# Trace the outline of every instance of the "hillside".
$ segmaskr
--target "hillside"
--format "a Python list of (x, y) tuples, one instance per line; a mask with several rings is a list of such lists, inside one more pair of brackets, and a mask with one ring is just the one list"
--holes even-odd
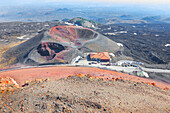
[(0, 112), (51, 112), (55, 113), (60, 112), (73, 112), (77, 113), (82, 112), (82, 113), (91, 112), (124, 112), (129, 113), (134, 112), (138, 113), (145, 112), (154, 112), (169, 113), (169, 100), (170, 102), (169, 94), (169, 90), (165, 90), (152, 86), (141, 83), (137, 83), (128, 81), (120, 80), (113, 81), (113, 80), (109, 81), (101, 79), (95, 78), (91, 78), (88, 76), (72, 76), (70, 77), (54, 81), (33, 81), (24, 86), (22, 89), (15, 90), (14, 92), (11, 92), (0, 94), (0, 101), (1, 103), (0, 108)]
[(93, 27), (93, 28), (98, 26), (99, 23), (96, 22), (92, 20), (90, 20), (83, 18), (79, 17), (75, 17), (77, 18), (74, 18), (70, 20), (68, 20), (68, 22), (74, 24), (85, 27)]
[[(122, 54), (123, 54), (126, 56), (132, 57), (135, 61), (136, 60), (143, 62), (147, 64), (155, 64), (151, 66), (156, 66), (156, 64), (169, 64), (170, 62), (170, 57), (169, 52), (170, 48), (165, 46), (165, 45), (170, 43), (169, 38), (170, 34), (169, 36), (170, 29), (169, 31), (170, 25), (170, 24), (112, 24), (110, 25), (102, 25), (98, 27), (102, 29), (97, 29), (96, 31), (102, 34), (103, 34), (112, 40), (123, 44), (124, 46), (124, 50)], [(167, 68), (169, 68), (169, 66), (168, 65), (164, 66), (161, 65), (160, 68), (162, 68), (168, 66)], [(110, 35), (106, 33), (114, 34), (112, 35)]]

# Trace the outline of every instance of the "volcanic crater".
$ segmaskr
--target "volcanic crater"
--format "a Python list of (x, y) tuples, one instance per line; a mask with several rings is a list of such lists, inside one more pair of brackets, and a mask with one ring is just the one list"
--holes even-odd
[[(18, 63), (32, 65), (36, 65), (52, 63), (60, 64), (71, 63), (72, 59), (78, 56), (83, 56), (84, 53), (89, 52), (102, 52), (102, 51), (114, 53), (120, 49), (116, 42), (115, 42), (100, 34), (99, 33), (87, 28), (84, 28), (76, 26), (55, 26), (48, 30), (40, 33), (40, 34), (15, 47), (11, 48), (4, 53), (3, 56), (5, 59), (2, 63), (7, 63), (10, 67), (10, 65)], [(13, 62), (10, 62), (12, 58), (13, 60), (14, 58)]]

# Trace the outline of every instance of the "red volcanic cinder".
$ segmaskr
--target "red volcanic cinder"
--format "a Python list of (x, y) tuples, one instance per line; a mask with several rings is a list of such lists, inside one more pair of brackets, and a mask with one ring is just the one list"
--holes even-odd
[[(6, 77), (8, 76), (14, 79), (20, 86), (24, 84), (25, 82), (26, 81), (38, 79), (45, 79), (50, 78), (51, 80), (55, 80), (63, 78), (70, 77), (70, 75), (76, 75), (80, 76), (89, 75), (92, 79), (93, 77), (107, 79), (108, 77), (108, 80), (117, 80), (121, 79), (123, 80), (132, 81), (136, 82), (149, 84), (155, 86), (165, 89), (169, 89), (170, 87), (170, 85), (165, 83), (160, 82), (149, 79), (137, 77), (138, 76), (129, 75), (127, 74), (114, 71), (100, 69), (96, 68), (84, 67), (71, 67), (61, 66), (63, 67), (57, 66), (53, 66), (55, 67), (50, 67), (34, 68), (22, 69), (0, 72), (0, 76), (2, 77)], [(99, 76), (102, 75), (104, 76)]]

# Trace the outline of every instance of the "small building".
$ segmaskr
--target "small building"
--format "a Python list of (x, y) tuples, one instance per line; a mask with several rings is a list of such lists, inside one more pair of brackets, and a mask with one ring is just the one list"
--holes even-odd
[(90, 53), (90, 59), (96, 61), (106, 62), (110, 61), (110, 57), (108, 52), (102, 52), (98, 53)]

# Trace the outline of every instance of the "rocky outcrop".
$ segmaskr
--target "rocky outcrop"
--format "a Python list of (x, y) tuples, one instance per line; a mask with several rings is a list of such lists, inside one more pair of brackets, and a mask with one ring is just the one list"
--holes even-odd
[(14, 79), (13, 79), (9, 77), (4, 77), (6, 78), (0, 78), (0, 93), (3, 93), (7, 91), (14, 91), (14, 89), (19, 88), (19, 86)]

